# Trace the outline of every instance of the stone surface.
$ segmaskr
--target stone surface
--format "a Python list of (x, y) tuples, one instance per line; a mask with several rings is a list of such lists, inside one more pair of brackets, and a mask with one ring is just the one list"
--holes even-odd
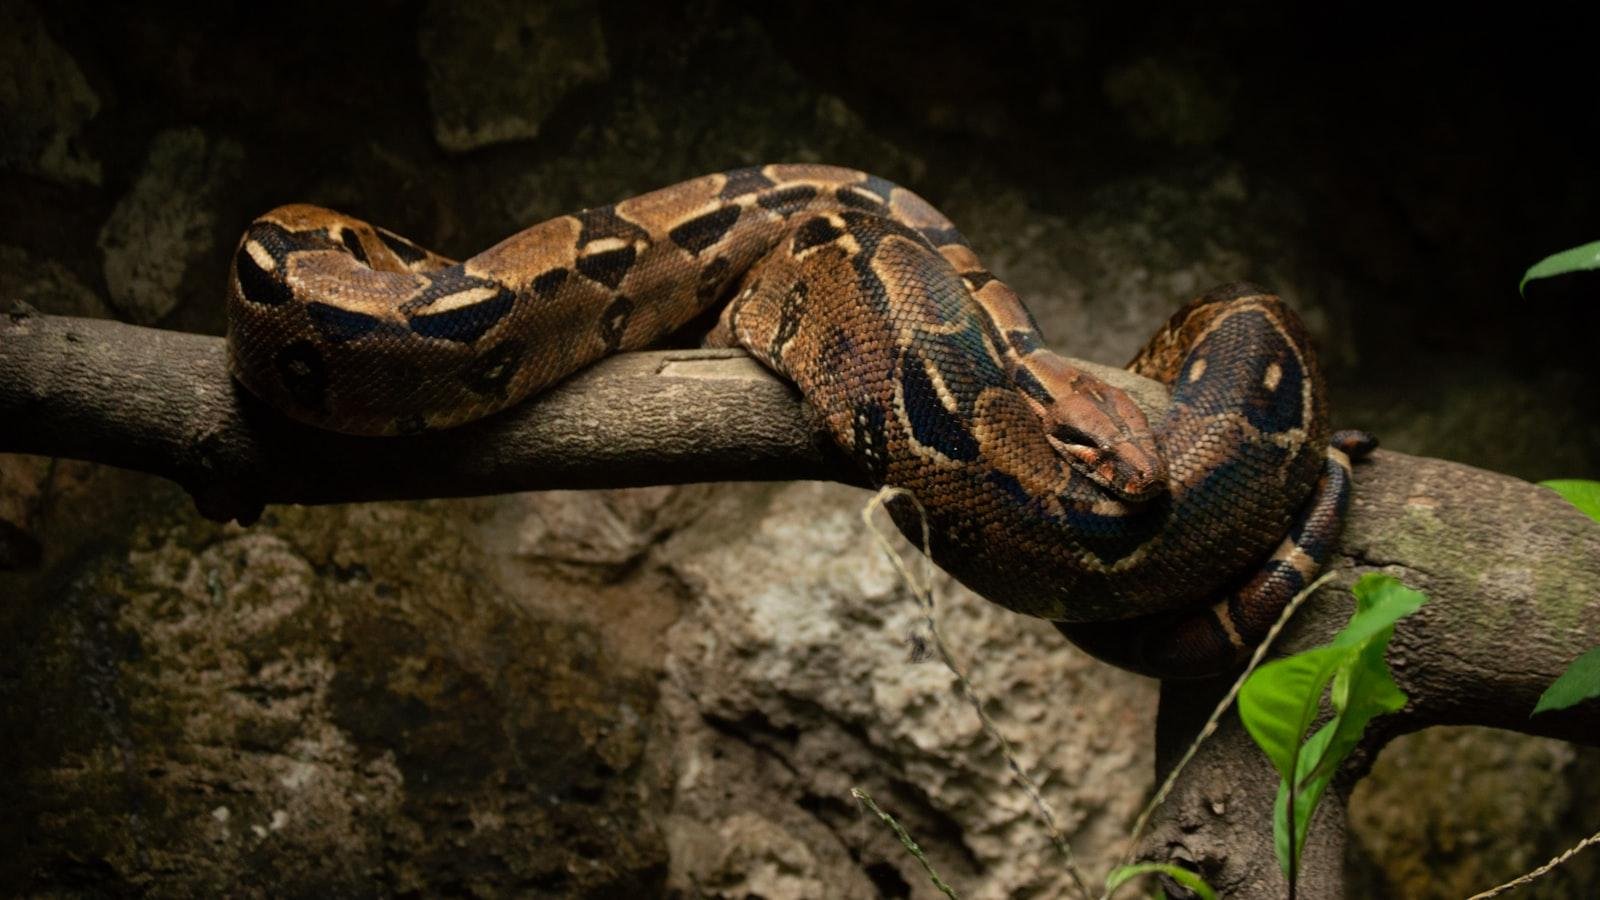
[(44, 313), (95, 318), (111, 318), (112, 312), (102, 299), (67, 268), (55, 260), (37, 257), (20, 247), (0, 245), (0, 303), (23, 302)]
[[(105, 280), (112, 301), (131, 322), (150, 325), (166, 317), (183, 298), (179, 291), (194, 268), (224, 255), (215, 206), (223, 193), (240, 173), (243, 157), (242, 149), (232, 140), (210, 138), (197, 127), (160, 132), (152, 141), (140, 176), (117, 204), (101, 230), (98, 242), (103, 258)], [(214, 299), (218, 292), (212, 287), (202, 293)]]
[(36, 566), (42, 557), (41, 534), (45, 504), (45, 491), (51, 468), (51, 460), (39, 457), (0, 455), (0, 571), (24, 569)]
[(0, 131), (0, 168), (12, 168), (58, 182), (98, 185), (102, 182), (102, 164), (82, 145), (82, 130), (100, 111), (101, 100), (89, 84), (76, 60), (54, 39), (38, 9), (26, 0), (5, 0), (0, 3), (0, 119), (7, 123)]
[(588, 0), (561, 0), (553, 3), (525, 4), (503, 0), (462, 5), (435, 0), (425, 5), (419, 36), (435, 138), (447, 151), (462, 152), (501, 142), (537, 138), (544, 121), (575, 88), (603, 80), (610, 74), (605, 42), (596, 5)]
[[(1484, 729), (1436, 728), (1397, 740), (1381, 754), (1370, 776), (1357, 785), (1350, 802), (1350, 820), (1363, 881), (1351, 885), (1364, 896), (1379, 898), (1456, 898), (1471, 895), (1515, 878), (1563, 852), (1576, 841), (1573, 835), (1600, 829), (1592, 814), (1600, 805), (1600, 750)], [(1587, 851), (1547, 877), (1515, 892), (1516, 897), (1559, 898), (1590, 896), (1600, 877), (1600, 859)]]
[(516, 557), (525, 560), (544, 560), (591, 568), (605, 573), (617, 573), (640, 560), (646, 550), (663, 535), (692, 520), (701, 491), (691, 494), (673, 486), (610, 491), (552, 491), (537, 495), (524, 495), (522, 521), (515, 523)]
[[(31, 741), (6, 748), (8, 768), (20, 774), (5, 785), (5, 845), (18, 851), (23, 827), (33, 848), (60, 844), (94, 863), (93, 882), (103, 889), (219, 894), (502, 891), (652, 892), (665, 872), (664, 845), (655, 823), (643, 817), (658, 788), (639, 772), (654, 691), (647, 679), (610, 667), (591, 628), (531, 617), (512, 599), (472, 578), (445, 592), (440, 586), (485, 566), (456, 528), (461, 504), (284, 512), (252, 530), (180, 523), (140, 529), (128, 551), (91, 560), (49, 608), (26, 604), (6, 610), (7, 675), (0, 699), (8, 721), (27, 725)], [(50, 855), (9, 851), (0, 880), (27, 885)]]
[[(935, 895), (888, 830), (853, 806), (849, 790), (859, 785), (905, 824), (942, 874), (969, 897), (1059, 896), (1068, 888), (1056, 850), (1007, 761), (930, 647), (920, 608), (860, 517), (871, 495), (839, 486), (802, 484), (725, 493), (694, 529), (670, 538), (661, 553), (697, 600), (669, 635), (669, 688), (723, 735), (693, 746), (678, 761), (675, 812), (686, 819), (728, 822), (746, 799), (726, 791), (729, 779), (757, 782), (748, 792), (770, 798), (763, 812), (769, 824), (795, 837), (832, 832), (849, 869), (895, 869), (919, 897)], [(1154, 683), (1098, 665), (1063, 643), (1052, 627), (989, 604), (940, 576), (938, 616), (946, 641), (1021, 766), (1038, 782), (1055, 819), (1087, 866), (1102, 877), (1150, 784)], [(753, 743), (777, 764), (731, 777), (717, 752), (732, 739)], [(721, 858), (708, 857), (705, 871), (674, 871), (679, 887), (717, 880)], [(834, 871), (823, 882), (846, 885), (846, 872)], [(808, 896), (797, 881), (793, 892), (767, 896)], [(829, 869), (814, 860), (796, 872)], [(880, 512), (878, 528), (895, 533)]]
[(1337, 293), (1308, 273), (1314, 270), (1305, 250), (1279, 238), (1279, 230), (1295, 220), (1294, 200), (1270, 189), (1255, 190), (1238, 166), (1223, 164), (1192, 171), (1143, 176), (1100, 185), (1081, 200), (1078, 215), (1071, 216), (1034, 209), (1024, 189), (970, 176), (957, 181), (943, 205), (994, 271), (1001, 274), (1026, 300), (1046, 338), (1065, 353), (1114, 364), (1126, 362), (1184, 301), (1226, 281), (1253, 280), (1289, 298), (1318, 336), (1328, 331), (1329, 309), (1343, 303)]
[(1226, 80), (1171, 60), (1145, 56), (1112, 69), (1104, 79), (1104, 91), (1111, 104), (1122, 112), (1130, 130), (1140, 138), (1164, 141), (1179, 147), (1211, 144), (1225, 135), (1229, 126), (1230, 105), (1224, 96), (1219, 96), (1219, 88), (1231, 87)]

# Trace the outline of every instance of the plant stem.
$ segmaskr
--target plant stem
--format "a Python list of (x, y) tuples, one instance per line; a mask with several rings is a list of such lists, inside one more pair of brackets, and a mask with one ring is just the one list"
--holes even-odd
[(1297, 888), (1297, 860), (1300, 844), (1296, 826), (1295, 807), (1298, 755), (1296, 751), (1291, 762), (1289, 775), (1286, 781), (1286, 815), (1289, 844), (1287, 877), (1288, 881), (1288, 900), (1296, 900)]

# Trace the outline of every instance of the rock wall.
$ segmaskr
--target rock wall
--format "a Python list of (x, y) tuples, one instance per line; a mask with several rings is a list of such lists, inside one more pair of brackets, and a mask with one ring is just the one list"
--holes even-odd
[[(1147, 19), (1086, 4), (1031, 17), (990, 8), (938, 17), (919, 3), (755, 9), (728, 3), (374, 3), (145, 11), (0, 0), (0, 295), (47, 310), (219, 333), (226, 255), (251, 215), (290, 200), (342, 207), (460, 257), (538, 219), (721, 168), (784, 159), (864, 167), (916, 188), (959, 222), (990, 265), (1024, 294), (1053, 344), (1090, 359), (1123, 360), (1188, 296), (1218, 282), (1250, 277), (1289, 295), (1320, 337), (1341, 423), (1373, 428), (1390, 446), (1541, 478), (1600, 472), (1600, 429), (1577, 401), (1600, 386), (1587, 358), (1593, 304), (1530, 309), (1513, 292), (1522, 265), (1591, 236), (1593, 122), (1563, 114), (1549, 92), (1579, 74), (1557, 37), (1503, 34), (1503, 24), (1385, 19), (1385, 29), (1265, 5), (1212, 18), (1178, 10)], [(1055, 897), (1067, 889), (1058, 853), (947, 669), (929, 657), (918, 607), (860, 519), (865, 493), (836, 485), (721, 485), (272, 511), (250, 529), (205, 523), (171, 485), (77, 462), (0, 457), (0, 558), (34, 567), (0, 575), (0, 765), (0, 885), (19, 894), (817, 897), (938, 897), (894, 836), (850, 799), (860, 787), (901, 820), (965, 897)], [(1521, 871), (1592, 831), (1596, 754), (1492, 732), (1457, 731), (1397, 743), (1355, 797), (1356, 869), (1369, 896), (1454, 896)], [(1092, 875), (1105, 872), (1151, 784), (1155, 684), (1086, 660), (1043, 623), (1019, 619), (942, 580), (939, 621), (976, 690)], [(1588, 861), (1528, 895), (1573, 896), (1600, 875)]]

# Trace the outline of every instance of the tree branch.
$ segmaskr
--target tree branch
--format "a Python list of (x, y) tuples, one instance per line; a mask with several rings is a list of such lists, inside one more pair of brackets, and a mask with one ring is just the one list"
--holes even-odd
[[(1341, 800), (1387, 742), (1398, 735), (1440, 724), (1491, 726), (1600, 746), (1600, 701), (1529, 718), (1538, 697), (1575, 657), (1600, 643), (1600, 527), (1550, 490), (1510, 477), (1450, 462), (1381, 451), (1356, 469), (1356, 493), (1341, 541), (1341, 576), (1308, 600), (1275, 649), (1292, 653), (1325, 643), (1345, 624), (1354, 606), (1348, 587), (1361, 572), (1382, 569), (1430, 596), (1422, 610), (1398, 623), (1389, 654), (1391, 668), (1410, 701), (1401, 713), (1377, 719), (1339, 783)], [(1272, 806), (1279, 777), (1231, 712), (1188, 768), (1142, 844), (1142, 856), (1193, 861), (1225, 897), (1276, 898), (1286, 895), (1272, 846)], [(1157, 731), (1158, 768), (1166, 771), (1186, 748), (1228, 684), (1216, 681), (1163, 684)], [(1329, 798), (1310, 831), (1301, 879), (1301, 898), (1342, 897), (1344, 814), (1341, 801)]]
[[(0, 325), (0, 452), (72, 457), (158, 474), (183, 485), (210, 519), (252, 521), (267, 503), (325, 503), (727, 480), (826, 479), (861, 485), (857, 471), (833, 446), (794, 391), (741, 354), (722, 351), (674, 351), (623, 355), (602, 362), (520, 408), (459, 429), (405, 438), (361, 438), (331, 434), (287, 421), (254, 401), (226, 376), (222, 339), (146, 329), (107, 321), (45, 316), (18, 306)], [(1355, 574), (1380, 567), (1430, 595), (1430, 603), (1398, 627), (1390, 660), (1412, 701), (1402, 713), (1381, 719), (1347, 774), (1346, 788), (1389, 738), (1436, 723), (1481, 724), (1600, 744), (1600, 703), (1528, 719), (1537, 695), (1583, 650), (1600, 642), (1600, 528), (1551, 492), (1519, 480), (1451, 463), (1381, 451), (1357, 469), (1355, 499), (1336, 566)], [(1142, 856), (1193, 861), (1229, 897), (1278, 897), (1284, 893), (1271, 846), (1271, 806), (1277, 777), (1231, 715), (1189, 768), (1148, 834)], [(1180, 754), (1225, 686), (1195, 681), (1164, 686), (1157, 738), (1163, 768)], [(1344, 811), (1326, 803), (1307, 845), (1302, 897), (1340, 895)], [(1346, 589), (1329, 586), (1311, 600), (1285, 634), (1282, 649), (1292, 652), (1325, 641), (1346, 621), (1352, 604)], [(1083, 363), (1158, 414), (1165, 401), (1160, 387), (1118, 369)]]
[(264, 406), (228, 376), (223, 339), (90, 319), (50, 316), (15, 308), (0, 324), (0, 418), (20, 425), (0, 434), (0, 451), (82, 459), (155, 474), (183, 485), (207, 518), (251, 522), (267, 503), (317, 504), (497, 494), (539, 489), (617, 487), (727, 480), (830, 479), (862, 484), (825, 434), (813, 428), (794, 391), (738, 351), (657, 352), (616, 356), (579, 374), (531, 403), (465, 427), (397, 439), (341, 435), (295, 423)]
[[(130, 326), (113, 321), (43, 315), (19, 306), (0, 322), (0, 418), (23, 425), (0, 434), (0, 451), (75, 458), (156, 474), (184, 486), (207, 518), (251, 522), (267, 503), (318, 504), (499, 494), (530, 490), (605, 488), (718, 481), (828, 480), (865, 486), (860, 473), (817, 425), (796, 391), (737, 350), (686, 350), (622, 354), (599, 362), (528, 403), (468, 426), (408, 437), (355, 437), (300, 425), (264, 406), (228, 377), (222, 338)], [(1154, 408), (1166, 400), (1160, 386), (1119, 369), (1083, 363)]]

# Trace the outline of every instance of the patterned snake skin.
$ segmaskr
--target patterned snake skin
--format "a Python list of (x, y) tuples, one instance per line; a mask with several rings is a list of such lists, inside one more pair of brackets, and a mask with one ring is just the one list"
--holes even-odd
[[(1303, 324), (1279, 299), (1244, 283), (1218, 288), (1183, 307), (1129, 365), (1172, 388), (1171, 410), (1153, 427), (1127, 396), (1048, 351), (1017, 295), (985, 269), (952, 223), (911, 191), (858, 171), (818, 165), (771, 165), (709, 176), (538, 224), (458, 264), (342, 213), (301, 205), (278, 208), (252, 223), (235, 254), (228, 290), (230, 365), (240, 383), (283, 413), (316, 426), (357, 434), (403, 434), (456, 425), (506, 408), (609, 353), (644, 348), (718, 303), (724, 303), (712, 343), (739, 346), (796, 385), (838, 443), (877, 484), (905, 488), (927, 510), (934, 560), (976, 592), (1015, 611), (1049, 619), (1088, 651), (1127, 668), (1163, 676), (1202, 675), (1235, 664), (1324, 563), (1336, 540), (1349, 492), (1349, 456), (1372, 446), (1359, 432), (1331, 436), (1320, 374)], [(889, 504), (899, 528), (920, 541), (921, 523), (913, 503)]]

